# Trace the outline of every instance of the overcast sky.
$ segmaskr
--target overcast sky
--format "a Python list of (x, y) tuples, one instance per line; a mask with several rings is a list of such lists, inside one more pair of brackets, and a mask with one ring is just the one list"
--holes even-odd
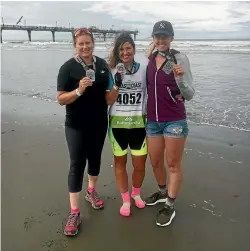
[[(1, 1), (2, 16), (5, 24), (15, 24), (22, 15), (24, 17), (21, 24), (32, 25), (45, 25), (56, 26), (54, 25), (69, 27), (69, 26), (80, 27), (94, 25), (100, 28), (109, 28), (118, 29), (122, 28), (133, 29), (137, 28), (140, 32), (138, 37), (143, 38), (149, 37), (154, 23), (160, 20), (168, 20), (172, 22), (175, 30), (175, 38), (250, 38), (250, 2), (227, 2), (223, 1), (211, 2), (204, 2), (200, 1), (186, 2), (177, 1), (171, 2), (137, 1), (115, 2), (102, 1), (96, 2), (36, 2), (13, 2)], [(27, 32), (23, 31), (3, 31), (3, 39), (28, 39)], [(51, 33), (47, 32), (32, 32), (32, 39), (46, 38), (51, 39)], [(71, 38), (70, 34), (56, 33), (56, 39)]]

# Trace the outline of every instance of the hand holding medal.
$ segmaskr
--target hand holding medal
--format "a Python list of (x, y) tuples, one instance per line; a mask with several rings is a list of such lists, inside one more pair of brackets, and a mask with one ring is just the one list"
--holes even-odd
[(86, 77), (89, 78), (93, 83), (95, 80), (95, 71), (91, 69), (87, 69), (89, 70), (86, 70)]
[(123, 63), (118, 63), (116, 67), (117, 71), (114, 77), (115, 79), (115, 84), (118, 88), (119, 87), (122, 85), (122, 81), (126, 72), (126, 69)]
[(173, 69), (174, 75), (175, 77), (179, 77), (183, 76), (184, 72), (184, 70), (182, 66), (175, 64), (174, 63)]
[(116, 67), (118, 73), (119, 72), (122, 76), (122, 79), (126, 73), (126, 69), (123, 63), (118, 63)]
[(86, 91), (85, 90), (88, 86), (92, 86), (93, 84), (93, 82), (87, 77), (85, 77), (79, 81), (79, 88), (78, 88), (80, 93), (82, 94)]

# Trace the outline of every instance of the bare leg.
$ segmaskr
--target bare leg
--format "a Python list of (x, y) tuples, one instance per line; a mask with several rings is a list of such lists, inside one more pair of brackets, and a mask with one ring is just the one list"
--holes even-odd
[(70, 201), (70, 205), (71, 209), (79, 209), (80, 193), (81, 192), (76, 192), (78, 193), (69, 193)]
[(154, 193), (147, 198), (145, 199), (146, 205), (151, 206), (156, 204), (160, 202), (165, 202), (167, 198), (167, 189), (166, 185), (167, 181), (166, 168), (164, 164), (164, 152), (165, 146), (164, 137), (147, 137), (148, 143), (148, 149), (152, 167), (153, 169), (154, 175), (156, 179), (160, 191), (158, 191)]
[(134, 156), (132, 155), (133, 171), (132, 177), (132, 181), (133, 187), (140, 188), (142, 185), (145, 175), (145, 164), (147, 156), (148, 155), (138, 156)]
[(163, 209), (160, 210), (157, 216), (156, 223), (157, 225), (162, 226), (166, 226), (170, 225), (172, 221), (175, 216), (174, 201), (180, 189), (182, 178), (182, 173), (181, 164), (184, 147), (185, 142), (186, 138), (170, 138), (166, 137), (165, 140), (166, 146), (166, 150), (167, 162), (169, 170), (168, 196), (166, 203)]
[(140, 189), (142, 185), (145, 175), (145, 164), (147, 156), (148, 155), (136, 156), (132, 155), (132, 159), (134, 170), (133, 168), (132, 182), (133, 186), (132, 187), (132, 192), (131, 196), (134, 200), (137, 207), (142, 209), (143, 208), (145, 207), (145, 203), (141, 198), (140, 193)]
[(166, 185), (166, 168), (164, 164), (164, 152), (165, 146), (164, 137), (147, 137), (148, 146), (148, 150), (151, 163), (153, 169), (154, 175), (159, 186), (160, 185)]
[(120, 214), (124, 216), (129, 216), (130, 214), (130, 197), (128, 189), (128, 177), (126, 169), (127, 159), (127, 153), (126, 155), (117, 157), (118, 156), (113, 157), (115, 158), (115, 173), (117, 185), (120, 191), (122, 197), (123, 203), (123, 204), (120, 209)]
[(121, 156), (117, 157), (117, 156), (114, 157), (115, 161), (115, 173), (117, 185), (121, 193), (124, 193), (128, 191), (128, 177), (126, 169), (127, 159), (127, 155), (123, 155), (125, 156)]
[(169, 170), (169, 179), (168, 190), (168, 194), (170, 198), (176, 198), (177, 195), (180, 189), (182, 178), (182, 172), (181, 165), (184, 148), (186, 138), (167, 138), (166, 136), (165, 140), (166, 150), (166, 154), (167, 162)]
[(91, 188), (95, 188), (96, 187), (97, 179), (98, 181), (98, 176), (92, 176), (88, 175), (88, 187)]

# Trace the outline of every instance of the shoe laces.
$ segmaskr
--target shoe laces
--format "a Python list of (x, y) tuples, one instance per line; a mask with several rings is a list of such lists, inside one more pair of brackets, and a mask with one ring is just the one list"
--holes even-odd
[(94, 191), (90, 193), (91, 198), (95, 201), (93, 202), (97, 202), (101, 200), (100, 199), (98, 194), (94, 189)]
[(67, 226), (70, 226), (71, 227), (76, 225), (77, 217), (78, 215), (73, 213), (72, 212), (69, 216), (67, 224)]
[(152, 199), (156, 198), (156, 200), (159, 196), (161, 192), (159, 191), (156, 192), (150, 196)]
[(173, 207), (171, 207), (167, 205), (166, 205), (159, 211), (161, 215), (162, 214), (168, 214), (172, 211)]

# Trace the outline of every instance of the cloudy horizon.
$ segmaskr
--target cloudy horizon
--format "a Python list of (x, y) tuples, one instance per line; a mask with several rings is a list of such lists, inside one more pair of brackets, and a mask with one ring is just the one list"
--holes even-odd
[[(143, 2), (139, 1), (111, 2), (104, 1), (100, 2), (22, 2), (13, 2), (1, 1), (1, 8), (2, 12), (1, 15), (5, 24), (15, 24), (22, 15), (24, 17), (19, 25), (32, 25), (74, 27), (85, 27), (94, 26), (104, 29), (139, 29), (138, 39), (150, 37), (153, 25), (156, 21), (163, 20), (167, 20), (171, 21), (174, 27), (176, 39), (230, 39), (250, 38), (250, 2), (217, 2), (182, 2), (178, 1), (172, 2)], [(3, 31), (3, 40), (14, 39), (27, 39), (27, 32), (23, 31)], [(32, 32), (32, 40), (45, 39), (51, 40), (51, 33), (47, 32)], [(71, 38), (71, 35), (57, 32), (56, 37), (57, 40)]]

